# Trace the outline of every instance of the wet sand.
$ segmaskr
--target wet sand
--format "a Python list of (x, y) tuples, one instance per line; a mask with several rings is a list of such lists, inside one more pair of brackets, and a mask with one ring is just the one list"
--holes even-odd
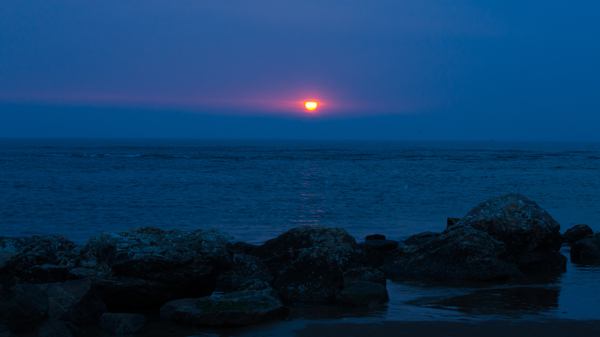
[[(306, 337), (322, 336), (335, 337), (417, 336), (422, 337), (432, 336), (447, 337), (477, 336), (494, 337), (557, 337), (572, 336), (583, 337), (600, 336), (600, 321), (562, 320), (534, 321), (506, 320), (458, 322), (433, 321), (429, 322), (399, 322), (355, 323), (342, 320), (328, 320), (322, 323), (316, 323), (312, 321), (300, 320), (298, 321), (285, 321), (239, 328), (206, 329), (167, 325), (157, 322), (150, 322), (140, 333), (135, 335), (139, 337), (156, 337), (160, 336), (185, 337), (199, 336), (208, 337), (222, 337), (229, 336), (244, 337), (275, 336)], [(85, 330), (84, 336), (111, 336), (108, 332), (95, 328)]]
[(304, 329), (295, 332), (295, 336), (299, 337), (320, 336), (341, 336), (364, 337), (387, 336), (447, 336), (451, 337), (472, 336), (499, 337), (530, 337), (541, 336), (545, 337), (574, 336), (600, 336), (600, 321), (554, 320), (545, 322), (519, 321), (490, 321), (478, 323), (460, 322), (387, 322), (380, 324), (355, 324), (351, 323), (331, 324), (310, 324)]

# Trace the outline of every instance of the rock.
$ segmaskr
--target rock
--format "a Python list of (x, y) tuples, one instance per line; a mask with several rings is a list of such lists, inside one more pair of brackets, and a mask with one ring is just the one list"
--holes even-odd
[(460, 222), (464, 224), (489, 234), (496, 239), (505, 243), (509, 250), (523, 250), (532, 251), (538, 248), (550, 248), (559, 250), (562, 242), (560, 231), (560, 225), (544, 210), (534, 202), (519, 194), (509, 194), (490, 199), (473, 208)]
[(585, 238), (589, 235), (593, 234), (593, 230), (587, 225), (583, 224), (581, 225), (577, 225), (567, 230), (562, 236), (562, 242), (571, 245), (580, 240)]
[(48, 315), (63, 321), (69, 321), (77, 324), (91, 322), (98, 320), (102, 314), (106, 312), (106, 306), (102, 300), (99, 293), (92, 282), (90, 278), (83, 279), (58, 283), (44, 284), (37, 285), (37, 287), (48, 294), (49, 306)]
[(265, 263), (257, 257), (249, 255), (239, 255), (235, 254), (233, 260), (233, 265), (232, 269), (221, 273), (217, 279), (217, 289), (224, 291), (230, 291), (236, 288), (241, 284), (249, 280), (255, 279), (259, 279), (268, 283), (272, 283), (274, 279), (273, 275)]
[(296, 303), (315, 304), (332, 303), (343, 286), (343, 276), (338, 263), (338, 259), (334, 255), (329, 249), (322, 247), (315, 247), (304, 249), (291, 263), (284, 268), (273, 284), (273, 288), (276, 289), (284, 303)]
[(10, 331), (7, 325), (1, 324), (0, 325), (0, 337), (18, 337)]
[(208, 296), (215, 290), (217, 276), (223, 271), (231, 268), (232, 256), (225, 246), (232, 237), (217, 230), (181, 231), (177, 230), (165, 231), (149, 227), (120, 233), (107, 233), (91, 238), (87, 244), (81, 248), (80, 257), (77, 267), (92, 269), (96, 275), (94, 282), (109, 311), (125, 311), (132, 308), (163, 304), (167, 301), (179, 298)]
[[(252, 251), (252, 255), (256, 256), (264, 260), (289, 253), (294, 250), (320, 247), (327, 248), (338, 263), (340, 268), (343, 270), (370, 265), (366, 255), (359, 247), (355, 240), (345, 229), (336, 227), (312, 226), (301, 226), (292, 229), (280, 235), (276, 238), (269, 240)], [(276, 271), (271, 270), (275, 276)]]
[(121, 335), (134, 334), (140, 331), (143, 327), (146, 321), (145, 316), (140, 314), (120, 313), (104, 313), (100, 319), (100, 324), (102, 328), (106, 330), (115, 335)]
[(418, 246), (410, 245), (399, 248), (387, 256), (381, 268), (388, 278), (396, 279), (403, 278), (424, 278), (440, 280), (463, 280), (486, 281), (500, 279), (507, 279), (513, 276), (520, 276), (521, 274), (515, 264), (503, 260), (502, 256), (507, 250), (505, 245), (488, 234), (467, 226), (453, 226), (438, 237)]
[(572, 244), (570, 253), (571, 261), (574, 263), (580, 263), (593, 264), (600, 263), (600, 233), (596, 233), (587, 236), (586, 238), (579, 240), (573, 244)]
[(365, 241), (376, 240), (386, 240), (386, 239), (385, 235), (378, 234), (374, 234), (372, 235), (367, 235), (365, 239)]
[(47, 316), (48, 308), (48, 298), (45, 292), (33, 285), (27, 284), (17, 284), (10, 289), (0, 300), (0, 324), (6, 324), (12, 332), (28, 332), (32, 330), (36, 324), (43, 320)]
[(427, 231), (422, 233), (416, 234), (411, 236), (407, 239), (405, 240), (405, 244), (408, 245), (419, 245), (427, 242), (440, 236), (442, 234), (440, 233), (436, 233)]
[[(519, 194), (509, 194), (487, 200), (471, 210), (458, 224), (446, 229), (447, 232), (458, 226), (469, 226), (477, 230), (487, 233), (495, 239), (504, 243), (507, 248), (507, 258), (517, 263), (523, 273), (546, 271), (566, 271), (566, 258), (558, 253), (562, 243), (562, 238), (560, 234), (560, 225), (545, 211), (534, 202)], [(531, 259), (535, 256), (543, 257), (537, 264)], [(553, 252), (545, 255), (542, 254)]]
[(336, 299), (336, 303), (347, 306), (366, 306), (383, 303), (389, 301), (389, 296), (386, 288), (379, 283), (369, 282), (354, 282), (339, 293)]
[(375, 267), (379, 267), (382, 263), (385, 256), (390, 252), (394, 250), (398, 247), (398, 242), (390, 240), (374, 240), (372, 239), (358, 245), (366, 254), (371, 265)]
[(70, 330), (65, 323), (59, 320), (52, 318), (50, 318), (42, 325), (38, 333), (38, 337), (74, 337)]
[(380, 270), (376, 268), (368, 267), (357, 268), (348, 270), (343, 273), (344, 286), (347, 287), (351, 284), (357, 282), (371, 282), (378, 283), (386, 287), (386, 277), (384, 273)]
[(245, 254), (247, 255), (252, 253), (252, 251), (258, 246), (243, 242), (236, 242), (232, 244), (228, 242), (228, 248), (234, 252), (232, 253), (239, 254)]
[(51, 236), (13, 237), (0, 237), (0, 283), (9, 286), (19, 283), (43, 283), (58, 282), (67, 280), (69, 270), (73, 265), (71, 252), (77, 245), (62, 236), (58, 235)]
[(226, 294), (219, 298), (210, 297), (181, 299), (168, 302), (162, 307), (160, 312), (161, 318), (192, 326), (243, 326), (271, 320), (284, 319), (289, 314), (289, 309), (283, 306), (279, 299), (275, 297), (275, 291), (265, 282), (258, 280), (253, 280), (248, 282), (237, 291)]
[(448, 228), (455, 225), (456, 224), (462, 219), (460, 218), (454, 218), (448, 217), (447, 220), (447, 228)]

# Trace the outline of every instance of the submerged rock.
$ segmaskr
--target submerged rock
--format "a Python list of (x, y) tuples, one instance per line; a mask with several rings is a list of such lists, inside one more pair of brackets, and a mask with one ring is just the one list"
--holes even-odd
[(27, 284), (17, 284), (10, 289), (0, 300), (0, 324), (5, 324), (14, 332), (28, 332), (34, 329), (36, 325), (44, 319), (47, 315), (49, 306), (48, 302), (48, 298), (45, 292), (33, 285)]
[(144, 228), (120, 233), (106, 233), (90, 239), (86, 245), (82, 247), (78, 267), (93, 269), (96, 274), (94, 282), (110, 312), (111, 311), (121, 311), (143, 306), (161, 305), (170, 300), (179, 298), (208, 296), (214, 291), (217, 277), (221, 271), (231, 269), (232, 256), (225, 247), (227, 241), (233, 238), (217, 230), (181, 231), (177, 230), (165, 231), (155, 228)]
[(44, 284), (37, 285), (37, 287), (46, 293), (48, 297), (49, 305), (48, 313), (50, 316), (63, 321), (69, 321), (77, 324), (91, 322), (98, 320), (101, 315), (107, 311), (106, 306), (102, 300), (100, 294), (96, 289), (90, 278), (83, 279), (58, 283)]
[(106, 330), (115, 335), (125, 335), (134, 334), (141, 330), (145, 324), (146, 320), (145, 316), (140, 314), (120, 313), (106, 313), (101, 316), (100, 320), (100, 324), (102, 328)]
[(575, 263), (584, 263), (595, 264), (600, 263), (600, 233), (596, 233), (587, 236), (583, 239), (579, 240), (572, 245), (570, 253), (571, 261)]
[(219, 298), (206, 297), (202, 298), (190, 298), (171, 301), (165, 304), (161, 309), (160, 314), (162, 319), (170, 320), (187, 325), (196, 326), (243, 326), (271, 320), (284, 319), (289, 314), (289, 309), (283, 306), (276, 293), (267, 283), (257, 280), (249, 281), (237, 291), (226, 294)]
[(336, 303), (347, 306), (371, 306), (369, 305), (384, 303), (389, 301), (389, 296), (386, 288), (379, 283), (369, 282), (354, 282), (339, 293), (336, 299)]
[(502, 257), (506, 250), (505, 245), (488, 234), (467, 226), (462, 227), (455, 227), (439, 236), (421, 245), (411, 245), (402, 247), (388, 255), (381, 268), (388, 278), (396, 279), (401, 278), (428, 278), (440, 280), (467, 280), (486, 281), (498, 279), (506, 279), (512, 276), (522, 275), (515, 264), (504, 261)]
[(0, 237), (0, 283), (9, 286), (19, 283), (29, 283), (33, 284), (40, 283), (58, 282), (67, 280), (69, 271), (73, 266), (72, 258), (73, 258), (72, 250), (76, 248), (75, 244), (64, 237), (59, 235), (43, 236), (21, 237), (16, 238), (10, 237)]
[(562, 242), (571, 245), (580, 240), (585, 238), (589, 235), (593, 234), (593, 230), (587, 225), (583, 224), (581, 225), (577, 225), (567, 230), (562, 236)]

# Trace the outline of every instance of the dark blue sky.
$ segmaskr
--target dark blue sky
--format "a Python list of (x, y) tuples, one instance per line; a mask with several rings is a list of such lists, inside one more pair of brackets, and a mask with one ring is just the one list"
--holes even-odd
[[(191, 1), (98, 1), (57, 0), (51, 1), (0, 1), (0, 137), (158, 137), (215, 138), (358, 138), (363, 139), (566, 140), (600, 141), (600, 19), (600, 1), (497, 1), (355, 1), (351, 0), (311, 1)], [(300, 104), (307, 99), (321, 102), (317, 114), (308, 115)]]

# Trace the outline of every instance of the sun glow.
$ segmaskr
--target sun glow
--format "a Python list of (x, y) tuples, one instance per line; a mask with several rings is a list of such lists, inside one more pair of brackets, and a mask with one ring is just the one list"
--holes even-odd
[(311, 111), (316, 109), (317, 107), (317, 102), (306, 102), (305, 105), (306, 109), (310, 110)]

